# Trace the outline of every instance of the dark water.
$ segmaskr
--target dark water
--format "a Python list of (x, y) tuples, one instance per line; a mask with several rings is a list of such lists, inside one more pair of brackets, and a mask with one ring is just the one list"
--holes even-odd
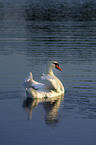
[[(0, 144), (4, 145), (8, 145), (12, 144), (17, 145), (27, 145), (25, 144), (32, 145), (30, 144), (39, 145), (39, 144), (46, 145), (54, 145), (52, 144), (61, 145), (63, 144), (68, 145), (96, 145), (96, 23), (94, 14), (95, 12), (95, 1), (88, 1), (87, 4), (85, 0), (77, 3), (72, 1), (62, 1), (62, 3), (59, 1), (54, 1), (54, 11), (52, 11), (53, 5), (50, 1), (45, 6), (47, 7), (43, 7), (43, 1), (39, 2), (31, 1), (19, 1), (19, 0), (15, 2), (10, 0), (11, 1), (1, 1), (0, 4)], [(25, 78), (31, 70), (35, 79), (40, 81), (40, 77), (45, 71), (46, 62), (51, 59), (58, 61), (60, 65), (64, 72), (54, 71), (54, 72), (63, 83), (66, 91), (64, 95), (56, 99), (52, 100), (38, 100), (27, 99), (25, 92), (22, 86), (24, 78)], [(76, 10), (72, 15), (68, 15), (68, 9), (69, 5), (71, 7), (69, 11), (70, 13)], [(77, 15), (78, 6), (82, 13), (78, 11), (78, 15), (81, 14), (81, 15), (74, 18), (73, 16)], [(63, 8), (66, 5), (66, 14)], [(59, 8), (61, 3), (63, 9)], [(80, 9), (82, 5), (84, 9)], [(91, 13), (88, 13), (90, 9)], [(50, 2), (51, 6), (49, 7)], [(45, 12), (45, 8), (47, 9)]]

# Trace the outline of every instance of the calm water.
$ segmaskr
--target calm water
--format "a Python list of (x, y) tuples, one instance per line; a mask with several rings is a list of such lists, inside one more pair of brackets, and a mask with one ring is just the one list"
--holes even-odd
[[(5, 2), (0, 1), (0, 143), (3, 145), (12, 145), (10, 144), (19, 145), (40, 145), (38, 144), (46, 145), (59, 145), (95, 145), (96, 143), (96, 21), (91, 20), (81, 21), (72, 20), (73, 16), (67, 20), (65, 18), (61, 21), (58, 15), (57, 20), (52, 20), (55, 12), (51, 15), (48, 15), (50, 11), (46, 12), (48, 17), (44, 16), (39, 2), (39, 6), (41, 11), (40, 15), (42, 19), (42, 22), (37, 15), (36, 10), (38, 3), (35, 4), (34, 9), (31, 9), (32, 5), (29, 1), (20, 1), (18, 0), (15, 4), (12, 0)], [(40, 77), (45, 71), (46, 62), (51, 59), (59, 62), (60, 66), (63, 70), (62, 72), (55, 70), (54, 72), (63, 83), (66, 91), (64, 95), (54, 100), (33, 100), (30, 98), (28, 99), (23, 88), (23, 81), (30, 71), (33, 73), (34, 79), (40, 81)]]

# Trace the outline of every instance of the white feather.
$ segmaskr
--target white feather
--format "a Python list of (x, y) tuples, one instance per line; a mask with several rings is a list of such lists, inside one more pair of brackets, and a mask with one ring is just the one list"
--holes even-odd
[(61, 82), (53, 73), (52, 69), (55, 68), (55, 63), (58, 63), (54, 61), (52, 61), (48, 63), (47, 68), (47, 74), (43, 74), (41, 77), (41, 81), (42, 79), (43, 83), (38, 82), (34, 80), (33, 81), (33, 76), (31, 72), (30, 73), (28, 77), (29, 78), (26, 78), (24, 82), (24, 86), (26, 89), (27, 94), (33, 95), (31, 96), (34, 98), (42, 98), (46, 97), (50, 98), (51, 97), (55, 97), (62, 94), (63, 92), (64, 94), (64, 88)]

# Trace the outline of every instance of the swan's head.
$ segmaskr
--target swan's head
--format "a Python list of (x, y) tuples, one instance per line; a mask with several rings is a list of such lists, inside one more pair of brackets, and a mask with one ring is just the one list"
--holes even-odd
[(58, 69), (62, 71), (62, 70), (59, 65), (58, 62), (54, 61), (49, 61), (47, 67), (48, 70), (54, 69), (54, 68)]

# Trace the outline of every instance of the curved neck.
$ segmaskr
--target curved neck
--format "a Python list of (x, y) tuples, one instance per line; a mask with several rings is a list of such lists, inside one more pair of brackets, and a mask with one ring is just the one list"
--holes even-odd
[(46, 72), (48, 73), (46, 74), (50, 74), (49, 75), (54, 77), (57, 87), (57, 90), (58, 92), (61, 91), (64, 93), (64, 88), (61, 82), (53, 73), (52, 67), (49, 66), (51, 65), (47, 66)]
[(48, 74), (52, 76), (54, 76), (52, 68), (48, 67), (47, 68), (46, 72), (47, 70), (47, 74)]

